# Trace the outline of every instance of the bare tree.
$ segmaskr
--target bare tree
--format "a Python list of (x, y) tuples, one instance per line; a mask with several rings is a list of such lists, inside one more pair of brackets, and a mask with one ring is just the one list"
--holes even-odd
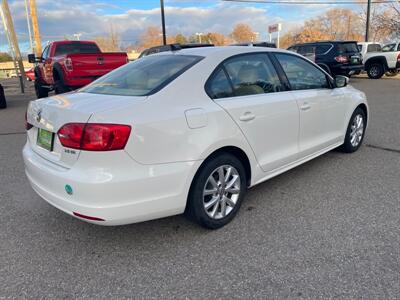
[(107, 36), (103, 36), (97, 37), (94, 39), (100, 48), (103, 52), (116, 52), (121, 50), (121, 47), (120, 34), (117, 32), (112, 24), (110, 24), (110, 28), (109, 32)]

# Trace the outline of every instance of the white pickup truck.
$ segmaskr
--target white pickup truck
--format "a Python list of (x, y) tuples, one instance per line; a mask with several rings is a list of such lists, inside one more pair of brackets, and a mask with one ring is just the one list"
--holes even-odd
[[(397, 74), (400, 69), (400, 49), (398, 44), (395, 44), (395, 48), (383, 47), (381, 51), (373, 52), (366, 52), (363, 57), (364, 68), (368, 75), (372, 79), (378, 79), (382, 77), (386, 73), (392, 76)], [(359, 46), (365, 46), (364, 43), (359, 43)], [(389, 51), (393, 49), (395, 51)]]

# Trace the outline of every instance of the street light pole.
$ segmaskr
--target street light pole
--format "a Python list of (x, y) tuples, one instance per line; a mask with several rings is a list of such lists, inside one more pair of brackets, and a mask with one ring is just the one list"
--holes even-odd
[(371, 0), (368, 0), (367, 9), (366, 26), (365, 38), (365, 42), (368, 42), (369, 40), (369, 35), (370, 19), (371, 2)]
[(166, 39), (166, 34), (165, 21), (164, 4), (164, 0), (160, 0), (161, 12), (162, 29), (163, 40), (163, 44), (165, 45), (167, 44)]

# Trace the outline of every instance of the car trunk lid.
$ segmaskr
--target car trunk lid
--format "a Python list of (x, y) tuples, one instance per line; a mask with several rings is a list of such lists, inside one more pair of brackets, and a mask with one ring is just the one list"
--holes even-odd
[[(100, 112), (105, 123), (107, 122), (107, 112), (126, 106), (132, 105), (132, 103), (143, 100), (146, 97), (136, 97), (114, 96), (85, 93), (68, 93), (70, 94), (58, 95), (48, 98), (31, 101), (28, 107), (27, 114), (27, 122), (34, 126), (28, 132), (28, 142), (31, 148), (39, 155), (45, 159), (65, 168), (70, 168), (77, 160), (81, 151), (64, 147), (61, 143), (57, 135), (58, 130), (64, 125), (68, 123), (87, 123), (93, 114)], [(51, 140), (51, 145), (50, 149), (43, 145), (42, 138), (47, 135)]]

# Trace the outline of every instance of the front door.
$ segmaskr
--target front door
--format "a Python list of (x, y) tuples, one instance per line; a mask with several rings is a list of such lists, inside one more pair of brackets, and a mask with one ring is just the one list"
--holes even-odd
[(346, 107), (343, 92), (339, 89), (333, 89), (326, 74), (314, 65), (300, 57), (289, 54), (275, 54), (286, 75), (299, 108), (300, 118), (299, 151), (301, 158), (338, 143), (343, 139), (343, 120), (346, 114)]
[(265, 53), (250, 54), (235, 56), (225, 61), (209, 83), (209, 92), (218, 104), (226, 110), (243, 132), (254, 152), (261, 167), (266, 173), (286, 165), (296, 160), (298, 153), (299, 113), (296, 101), (290, 91), (286, 91), (273, 65)]

